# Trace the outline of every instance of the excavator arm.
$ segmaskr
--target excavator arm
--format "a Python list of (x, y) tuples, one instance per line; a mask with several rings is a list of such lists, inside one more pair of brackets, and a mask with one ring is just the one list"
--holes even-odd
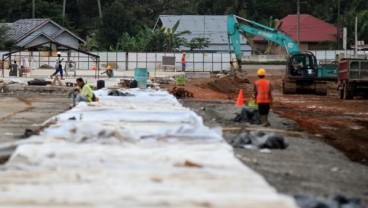
[[(283, 80), (283, 94), (291, 94), (304, 91), (312, 92), (316, 94), (325, 95), (327, 94), (327, 85), (325, 81), (323, 81), (330, 77), (322, 76), (325, 72), (328, 72), (337, 68), (337, 66), (330, 69), (324, 66), (318, 66), (316, 57), (313, 53), (307, 52), (301, 52), (297, 44), (287, 35), (276, 29), (233, 15), (229, 15), (227, 21), (228, 40), (229, 48), (229, 53), (234, 52), (236, 56), (236, 62), (232, 61), (232, 71), (237, 77), (238, 72), (240, 72), (242, 56), (240, 45), (240, 37), (241, 33), (248, 33), (260, 37), (277, 44), (285, 48), (288, 54), (285, 76)], [(239, 23), (238, 20), (242, 20), (244, 23)]]
[[(265, 39), (273, 42), (284, 47), (289, 54), (294, 53), (299, 53), (300, 51), (299, 47), (294, 41), (294, 40), (285, 34), (279, 31), (256, 22), (252, 21), (233, 15), (229, 15), (227, 21), (227, 28), (228, 38), (229, 52), (234, 51), (237, 61), (240, 67), (241, 57), (240, 38), (241, 32), (247, 33), (264, 38)], [(238, 19), (242, 20), (248, 24), (242, 24), (238, 22)]]

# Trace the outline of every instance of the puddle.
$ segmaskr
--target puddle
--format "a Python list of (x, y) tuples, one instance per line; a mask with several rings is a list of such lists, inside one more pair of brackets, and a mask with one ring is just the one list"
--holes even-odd
[(320, 126), (320, 129), (329, 130), (336, 130), (337, 128), (330, 126)]
[(356, 125), (354, 126), (349, 126), (350, 129), (357, 130), (363, 129), (366, 127)]

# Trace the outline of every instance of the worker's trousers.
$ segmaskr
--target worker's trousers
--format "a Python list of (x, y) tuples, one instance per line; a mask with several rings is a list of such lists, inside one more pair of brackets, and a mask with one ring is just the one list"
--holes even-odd
[(269, 126), (268, 116), (270, 108), (270, 104), (268, 103), (259, 103), (258, 105), (259, 115), (260, 113), (261, 124), (265, 126)]
[(87, 97), (83, 96), (78, 93), (79, 94), (73, 94), (73, 106), (76, 106), (77, 103), (82, 102), (88, 102), (88, 101)]
[(56, 70), (52, 76), (54, 76), (58, 74), (59, 72), (61, 76), (62, 79), (63, 77), (63, 72), (61, 64)]

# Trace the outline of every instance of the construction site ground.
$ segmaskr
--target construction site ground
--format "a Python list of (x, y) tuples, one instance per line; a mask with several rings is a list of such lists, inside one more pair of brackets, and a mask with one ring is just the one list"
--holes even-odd
[[(329, 92), (327, 96), (307, 95), (283, 95), (281, 91), (281, 81), (284, 71), (283, 67), (267, 70), (267, 77), (272, 80), (275, 99), (270, 117), (271, 128), (284, 130), (305, 132), (305, 135), (294, 137), (286, 137), (290, 147), (284, 150), (273, 150), (268, 153), (246, 149), (236, 149), (236, 156), (247, 165), (264, 176), (268, 182), (280, 192), (292, 195), (304, 195), (318, 197), (332, 197), (338, 194), (350, 197), (359, 197), (368, 203), (368, 100), (358, 99), (343, 101), (338, 98), (334, 83), (329, 83)], [(1, 122), (0, 126), (1, 142), (19, 138), (27, 128), (34, 129), (45, 120), (68, 109), (71, 103), (67, 96), (67, 87), (61, 87), (57, 90), (39, 91), (37, 87), (29, 87), (25, 91), (23, 86), (22, 89), (1, 93), (0, 100), (1, 113), (0, 118)], [(182, 98), (181, 102), (202, 116), (206, 125), (212, 127), (216, 126), (229, 127), (240, 127), (244, 124), (232, 122), (236, 113), (240, 113), (240, 108), (233, 105), (241, 88), (245, 89), (245, 102), (250, 99), (252, 88), (252, 83), (256, 78), (256, 67), (246, 69), (246, 75), (249, 82), (240, 82), (229, 76), (221, 78), (213, 74), (210, 78), (204, 78), (187, 80), (184, 88), (192, 93), (194, 98)], [(241, 132), (238, 131), (224, 131), (224, 138), (230, 142)], [(174, 87), (174, 83), (160, 86), (170, 90)]]
[[(321, 196), (329, 198), (340, 194), (345, 196), (362, 198), (368, 204), (368, 100), (357, 98), (353, 100), (340, 100), (336, 91), (336, 82), (328, 83), (328, 96), (321, 96), (309, 94), (295, 95), (282, 95), (282, 78), (284, 74), (284, 69), (280, 67), (267, 71), (267, 78), (272, 80), (274, 100), (270, 116), (271, 128), (284, 130), (305, 132), (307, 135), (296, 137), (288, 137), (287, 140), (290, 145), (286, 150), (274, 150), (270, 153), (264, 153), (254, 150), (236, 149), (237, 156), (246, 164), (264, 176), (274, 186), (281, 192), (293, 195)], [(248, 68), (244, 74), (249, 82), (241, 83), (230, 76), (223, 77), (214, 75), (209, 78), (187, 80), (184, 88), (193, 94), (193, 98), (182, 98), (184, 105), (192, 109), (204, 118), (205, 123), (210, 126), (239, 127), (243, 125), (232, 121), (240, 111), (239, 107), (234, 106), (240, 88), (244, 88), (244, 95), (245, 103), (250, 100), (253, 88), (252, 84), (256, 77), (257, 68)], [(224, 132), (224, 138), (229, 142), (235, 139), (240, 131)], [(170, 90), (174, 86), (166, 85), (165, 87)]]

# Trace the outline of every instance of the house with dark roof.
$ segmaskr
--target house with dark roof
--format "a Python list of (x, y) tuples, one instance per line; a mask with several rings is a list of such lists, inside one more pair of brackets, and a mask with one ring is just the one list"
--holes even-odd
[(50, 42), (56, 42), (74, 48), (78, 48), (80, 44), (85, 42), (85, 41), (70, 31), (53, 21), (49, 19), (22, 19), (12, 23), (7, 23), (9, 30), (7, 33), (7, 39), (14, 41), (13, 47), (18, 48), (31, 48), (40, 44)]
[[(207, 38), (210, 42), (208, 47), (201, 50), (197, 50), (195, 51), (218, 52), (228, 52), (227, 22), (227, 15), (160, 15), (156, 23), (154, 28), (160, 27), (171, 28), (175, 25), (177, 21), (181, 21), (177, 29), (177, 32), (190, 31), (190, 34), (183, 34), (182, 36), (188, 41), (194, 38), (198, 37)], [(241, 47), (242, 51), (250, 53), (251, 49), (249, 45), (246, 44), (247, 42), (246, 38), (243, 37), (241, 41)], [(183, 46), (178, 49), (181, 51), (188, 51), (191, 49)]]
[[(307, 14), (300, 14), (300, 27), (299, 25), (300, 49), (301, 51), (316, 50), (325, 50), (330, 49), (331, 43), (336, 43), (337, 33), (337, 28), (333, 25), (326, 22), (311, 15)], [(284, 18), (280, 20), (282, 22), (279, 30), (286, 34), (290, 37), (297, 43), (297, 15), (289, 15)], [(256, 36), (252, 39), (253, 43), (253, 48), (260, 51), (264, 51), (268, 48), (267, 40)], [(281, 46), (274, 44), (272, 44), (271, 54), (285, 54), (286, 50)]]

